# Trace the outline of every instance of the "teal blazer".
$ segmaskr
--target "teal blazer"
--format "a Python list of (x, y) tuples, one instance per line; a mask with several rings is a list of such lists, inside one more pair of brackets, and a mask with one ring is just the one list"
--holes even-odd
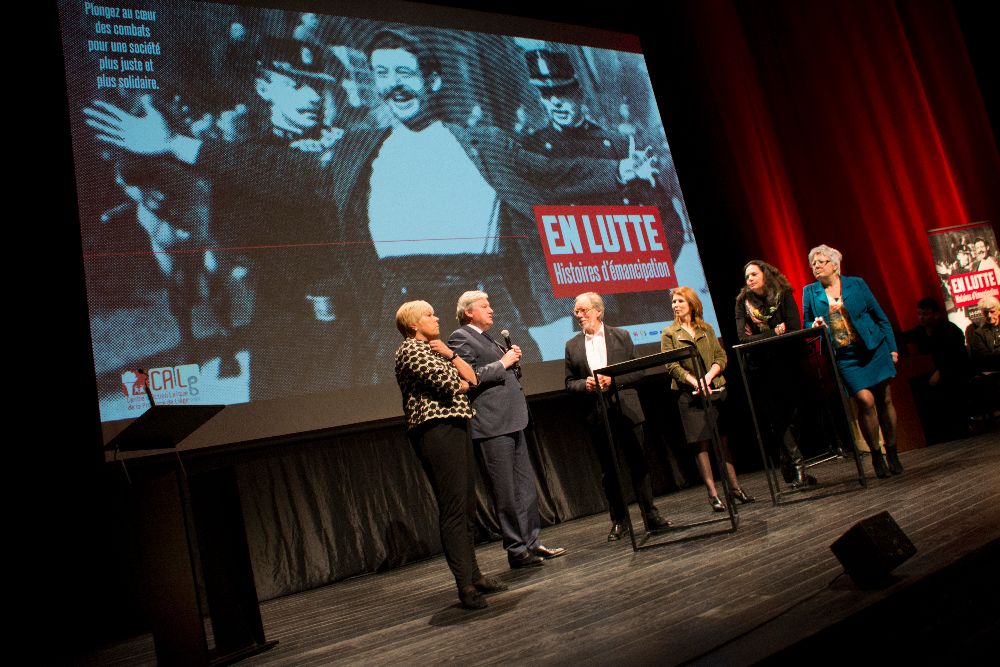
[[(855, 328), (866, 348), (870, 350), (876, 350), (883, 340), (887, 341), (890, 352), (898, 351), (891, 324), (864, 280), (857, 277), (841, 276), (843, 303)], [(803, 289), (802, 301), (803, 307), (803, 327), (809, 327), (817, 316), (821, 316), (827, 319), (829, 312), (829, 301), (822, 285), (818, 281), (807, 285)]]

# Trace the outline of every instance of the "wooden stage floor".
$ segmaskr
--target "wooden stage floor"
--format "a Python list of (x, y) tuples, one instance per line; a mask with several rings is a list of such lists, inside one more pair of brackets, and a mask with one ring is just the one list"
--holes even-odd
[[(262, 603), (261, 610), (267, 639), (280, 641), (276, 648), (242, 662), (246, 665), (427, 665), (451, 662), (458, 664), (740, 664), (810, 661), (822, 664), (853, 657), (876, 639), (884, 639), (880, 655), (932, 660), (984, 655), (1000, 631), (1000, 561), (1000, 435), (992, 433), (900, 454), (906, 474), (887, 480), (876, 480), (865, 457), (869, 488), (859, 486), (853, 461), (831, 461), (812, 469), (822, 486), (778, 507), (771, 505), (763, 472), (742, 476), (743, 487), (758, 497), (758, 503), (740, 507), (741, 524), (733, 534), (727, 522), (664, 534), (650, 542), (673, 542), (633, 554), (628, 540), (607, 544), (608, 516), (596, 515), (543, 529), (544, 544), (568, 548), (568, 555), (531, 570), (509, 571), (499, 543), (481, 545), (477, 552), (483, 572), (500, 576), (512, 590), (491, 596), (486, 611), (462, 611), (443, 557)], [(860, 520), (886, 509), (916, 546), (918, 553), (895, 570), (890, 587), (861, 591), (844, 572), (828, 546)], [(78, 657), (77, 665), (155, 664), (151, 635), (145, 635)], [(661, 512), (677, 524), (712, 518), (704, 491), (700, 486), (657, 499)], [(681, 541), (677, 538), (707, 533), (703, 538)]]

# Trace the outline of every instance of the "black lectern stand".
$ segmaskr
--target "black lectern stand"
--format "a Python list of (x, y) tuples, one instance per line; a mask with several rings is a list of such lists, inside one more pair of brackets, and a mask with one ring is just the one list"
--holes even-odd
[[(803, 402), (808, 394), (816, 396), (822, 430), (828, 441), (828, 451), (805, 460), (805, 466), (810, 467), (843, 456), (846, 448), (853, 452), (858, 472), (857, 480), (862, 487), (867, 487), (860, 456), (850, 425), (846, 400), (826, 326), (805, 329), (734, 346), (743, 377), (773, 505), (778, 505), (784, 496), (806, 490), (809, 486), (784, 492), (780, 487), (773, 452), (776, 442), (764, 442), (780, 439), (782, 432), (765, 437), (761, 427), (768, 431), (783, 430), (791, 422), (770, 413), (759, 397), (766, 394), (773, 403), (778, 393), (786, 403)], [(782, 410), (791, 416), (796, 411), (786, 404)]]
[[(614, 377), (694, 357), (699, 379), (703, 384), (706, 371), (702, 358), (694, 346), (667, 352), (663, 352), (634, 359), (593, 370), (594, 379), (599, 387), (598, 375)], [(636, 539), (630, 514), (626, 511), (626, 522), (634, 551), (661, 545), (659, 544), (647, 545), (646, 543), (651, 536), (668, 530), (672, 531), (681, 530), (728, 520), (732, 531), (738, 530), (739, 519), (728, 480), (723, 473), (721, 481), (729, 514), (728, 518), (713, 519), (646, 532), (640, 541)], [(609, 416), (609, 406), (603, 392), (597, 392), (599, 398), (598, 402), (605, 426), (607, 439), (611, 448), (611, 456), (618, 481), (618, 490), (623, 489), (621, 473), (618, 463), (616, 446)], [(725, 470), (719, 434), (711, 409), (712, 398), (703, 385), (702, 392), (705, 397), (705, 407), (712, 431), (712, 450), (716, 463), (720, 470)], [(614, 383), (611, 390), (617, 395), (617, 387)], [(616, 400), (615, 405), (620, 412), (620, 402)]]
[(224, 405), (153, 405), (107, 444), (105, 449), (117, 452), (153, 450), (174, 448), (196, 430), (224, 409)]
[[(153, 632), (158, 664), (163, 665), (225, 665), (271, 648), (278, 642), (265, 640), (235, 473), (229, 465), (186, 472), (175, 449), (175, 457), (152, 454), (131, 458), (133, 499), (136, 504), (142, 561), (140, 566), (142, 590)], [(221, 410), (223, 406), (154, 406), (108, 444), (115, 452), (171, 449)], [(214, 647), (209, 646), (206, 618), (210, 619)]]

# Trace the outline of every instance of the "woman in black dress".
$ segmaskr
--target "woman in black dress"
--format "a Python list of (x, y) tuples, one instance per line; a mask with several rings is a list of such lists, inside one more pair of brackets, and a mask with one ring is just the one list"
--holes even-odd
[[(785, 350), (754, 353), (749, 358), (759, 392), (753, 397), (764, 412), (760, 425), (763, 438), (772, 444), (781, 443), (779, 448), (783, 479), (794, 487), (817, 483), (815, 478), (805, 473), (805, 463), (792, 428), (802, 393), (795, 370), (778, 372), (780, 368), (787, 367), (791, 360), (784, 354)], [(766, 262), (754, 259), (744, 265), (745, 285), (736, 298), (735, 313), (737, 333), (742, 344), (802, 329), (801, 320), (789, 281), (777, 268)]]
[[(661, 351), (666, 352), (694, 345), (708, 373), (699, 379), (696, 363), (693, 357), (667, 364), (666, 369), (672, 379), (671, 388), (677, 392), (678, 407), (687, 442), (695, 447), (696, 464), (709, 496), (709, 501), (714, 511), (725, 511), (726, 507), (717, 492), (709, 452), (712, 435), (712, 420), (716, 422), (720, 436), (723, 470), (719, 471), (727, 476), (733, 497), (742, 504), (755, 503), (755, 498), (743, 491), (733, 464), (724, 427), (720, 423), (723, 412), (720, 407), (726, 396), (723, 372), (727, 363), (727, 356), (710, 324), (704, 321), (702, 303), (693, 289), (682, 285), (673, 290), (671, 303), (676, 319), (661, 333)], [(713, 397), (711, 403), (706, 403), (703, 390)]]

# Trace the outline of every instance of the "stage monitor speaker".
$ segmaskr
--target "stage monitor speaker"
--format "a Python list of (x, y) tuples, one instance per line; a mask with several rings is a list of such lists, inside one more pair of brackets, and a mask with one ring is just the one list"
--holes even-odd
[(876, 587), (887, 582), (889, 573), (895, 568), (916, 553), (916, 548), (906, 535), (886, 510), (857, 523), (833, 543), (830, 547), (847, 572), (859, 587)]

